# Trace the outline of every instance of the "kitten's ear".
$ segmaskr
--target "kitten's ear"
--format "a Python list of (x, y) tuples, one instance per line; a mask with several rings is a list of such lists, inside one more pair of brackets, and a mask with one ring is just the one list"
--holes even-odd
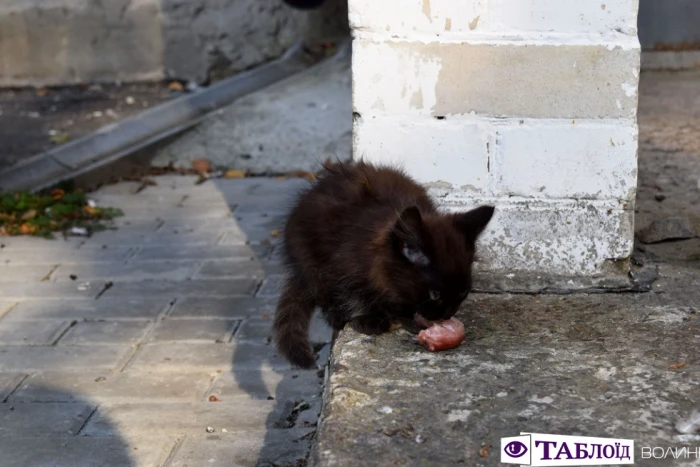
[(480, 234), (481, 234), (493, 216), (495, 208), (492, 206), (481, 206), (470, 211), (462, 213), (456, 214), (454, 218), (455, 225), (464, 235), (468, 242), (475, 243)]
[(424, 231), (422, 216), (416, 206), (407, 208), (402, 212), (393, 229), (392, 233), (399, 241), (401, 252), (405, 258), (414, 264), (422, 266), (428, 265), (429, 261), (423, 250), (424, 242), (423, 243)]

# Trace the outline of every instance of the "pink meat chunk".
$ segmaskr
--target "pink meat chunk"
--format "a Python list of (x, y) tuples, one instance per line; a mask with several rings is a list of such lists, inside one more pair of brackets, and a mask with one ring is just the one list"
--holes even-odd
[(465, 329), (463, 323), (453, 317), (447, 320), (442, 321), (430, 322), (416, 315), (416, 323), (420, 326), (425, 328), (418, 333), (417, 341), (426, 347), (429, 351), (433, 352), (455, 348), (461, 344), (465, 337)]

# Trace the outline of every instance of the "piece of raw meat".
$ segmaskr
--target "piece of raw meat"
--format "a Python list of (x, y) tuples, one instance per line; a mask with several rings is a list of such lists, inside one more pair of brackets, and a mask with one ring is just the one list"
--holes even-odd
[(455, 348), (461, 344), (465, 336), (465, 329), (463, 323), (453, 317), (447, 320), (431, 322), (426, 320), (419, 315), (415, 315), (415, 323), (426, 329), (420, 331), (417, 337), (417, 341), (426, 347), (428, 350), (433, 352)]

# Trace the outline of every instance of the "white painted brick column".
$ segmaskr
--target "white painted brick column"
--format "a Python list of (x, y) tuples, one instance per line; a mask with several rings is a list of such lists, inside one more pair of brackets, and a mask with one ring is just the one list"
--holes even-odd
[(463, 209), (482, 203), (496, 203), (497, 213), (481, 243), (482, 278), (514, 278), (508, 287), (533, 289), (554, 284), (575, 287), (626, 283), (633, 240), (633, 218), (636, 187), (637, 128), (636, 119), (640, 48), (636, 33), (637, 0), (384, 0), (349, 0), (350, 19), (353, 35), (354, 158), (400, 164), (428, 187), (446, 209)]

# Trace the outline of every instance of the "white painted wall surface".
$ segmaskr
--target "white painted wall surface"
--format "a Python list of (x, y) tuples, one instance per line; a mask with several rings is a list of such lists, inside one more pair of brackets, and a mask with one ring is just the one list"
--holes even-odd
[(354, 30), (353, 59), (354, 157), (403, 165), (411, 175), (428, 186), (446, 209), (465, 209), (480, 203), (495, 203), (498, 211), (481, 243), (482, 270), (502, 275), (518, 274), (525, 279), (532, 271), (541, 277), (624, 277), (633, 241), (633, 214), (636, 185), (637, 126), (636, 121), (640, 47), (636, 34), (637, 0), (395, 0), (391, 1), (349, 0), (350, 22)]

